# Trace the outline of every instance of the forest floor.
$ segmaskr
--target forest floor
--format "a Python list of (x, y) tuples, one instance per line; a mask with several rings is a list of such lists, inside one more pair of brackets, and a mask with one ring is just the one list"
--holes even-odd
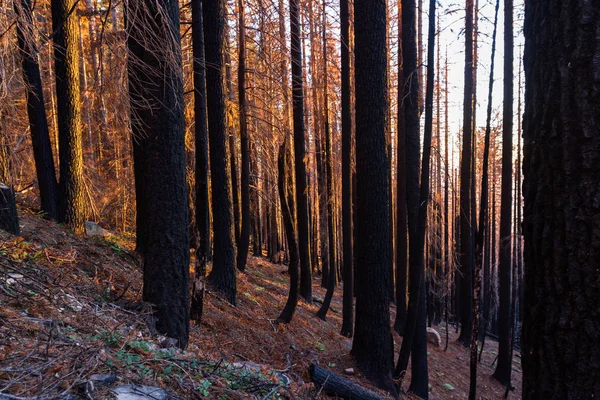
[[(0, 399), (111, 399), (116, 385), (139, 384), (166, 388), (170, 398), (266, 399), (271, 398), (326, 398), (311, 382), (307, 370), (312, 362), (341, 375), (355, 364), (350, 354), (351, 340), (339, 335), (342, 316), (341, 286), (337, 289), (326, 322), (314, 317), (319, 305), (300, 302), (293, 320), (289, 325), (276, 326), (274, 322), (286, 301), (289, 283), (285, 265), (269, 263), (266, 258), (250, 257), (246, 274), (238, 274), (238, 300), (235, 308), (211, 291), (206, 294), (204, 318), (200, 327), (192, 325), (188, 348), (183, 353), (169, 346), (168, 341), (153, 332), (149, 307), (141, 302), (142, 274), (139, 259), (132, 249), (133, 241), (122, 237), (82, 238), (24, 208), (20, 210), (22, 233), (18, 238), (0, 231)], [(448, 350), (444, 351), (445, 328), (435, 325), (442, 338), (442, 348), (430, 347), (428, 352), (430, 399), (467, 399), (469, 383), (469, 350), (456, 343), (457, 335), (451, 326)], [(498, 343), (488, 339), (478, 371), (478, 399), (502, 399), (505, 388), (491, 378)], [(513, 366), (513, 390), (509, 398), (519, 398), (521, 391), (520, 354), (515, 354)], [(313, 289), (315, 298), (324, 298), (325, 290), (319, 286), (320, 279), (315, 278)], [(370, 389), (376, 390), (357, 373), (347, 377)], [(395, 347), (398, 352), (402, 337), (394, 334)], [(405, 390), (411, 380), (409, 376), (404, 381)]]

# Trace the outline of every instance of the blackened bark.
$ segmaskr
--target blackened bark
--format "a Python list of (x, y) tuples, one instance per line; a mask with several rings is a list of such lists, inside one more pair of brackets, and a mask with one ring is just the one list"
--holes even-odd
[(476, 260), (474, 278), (474, 294), (472, 310), (473, 315), (470, 356), (470, 385), (469, 398), (472, 400), (476, 399), (477, 367), (477, 361), (478, 351), (477, 342), (479, 338), (480, 323), (479, 318), (479, 309), (482, 292), (481, 289), (481, 278), (485, 241), (487, 231), (488, 211), (488, 172), (491, 130), (492, 98), (493, 94), (494, 74), (494, 67), (499, 0), (496, 1), (494, 24), (492, 39), (491, 61), (486, 122), (481, 184), (481, 194), (479, 220), (479, 228), (477, 235), (475, 246), (476, 254)]
[(392, 257), (389, 236), (389, 219), (388, 158), (386, 154), (387, 70), (386, 26), (386, 2), (356, 2), (355, 10), (356, 135), (357, 214), (356, 238), (357, 248), (356, 255), (357, 271), (356, 278), (361, 284), (356, 287), (356, 320), (352, 353), (364, 375), (378, 386), (395, 394), (395, 389), (392, 381), (393, 349), (390, 327), (388, 281), (388, 269)]
[(298, 301), (299, 271), (299, 259), (293, 211), (294, 194), (293, 187), (293, 178), (290, 176), (293, 172), (292, 158), (287, 143), (287, 138), (279, 148), (278, 161), (278, 189), (283, 219), (284, 228), (289, 250), (289, 266), (288, 271), (290, 275), (290, 289), (286, 305), (277, 320), (284, 323), (288, 323), (292, 320)]
[(38, 52), (35, 42), (31, 4), (30, 0), (21, 0), (20, 4), (15, 1), (15, 10), (17, 14), (17, 34), (19, 49), (22, 59), (22, 66), (30, 130), (40, 196), (41, 208), (47, 218), (57, 219), (57, 198), (58, 188), (45, 108), (42, 84), (37, 56)]
[(315, 364), (311, 364), (309, 368), (309, 374), (311, 379), (319, 389), (325, 393), (336, 398), (347, 399), (376, 400), (383, 400), (382, 396), (374, 392), (364, 388), (353, 381), (329, 371), (326, 369)]
[(444, 94), (445, 99), (444, 104), (444, 126), (445, 134), (444, 147), (445, 163), (444, 206), (444, 222), (445, 226), (444, 233), (444, 256), (445, 280), (444, 285), (445, 297), (444, 295), (445, 310), (446, 342), (444, 351), (446, 351), (449, 343), (449, 316), (451, 305), (450, 303), (452, 295), (452, 283), (453, 257), (449, 243), (450, 237), (449, 232), (452, 222), (449, 217), (449, 178), (450, 170), (449, 172), (450, 156), (448, 147), (449, 137), (448, 108), (448, 57), (446, 48), (444, 79), (445, 83)]
[[(399, 51), (398, 54), (399, 59), (398, 64), (398, 99), (397, 134), (397, 187), (396, 202), (397, 206), (396, 243), (396, 317), (394, 325), (394, 330), (403, 336), (406, 320), (406, 311), (408, 260), (407, 237), (408, 231), (407, 222), (406, 161), (405, 111), (404, 107), (405, 85), (404, 72), (403, 51)], [(400, 14), (398, 20), (399, 41), (403, 41), (403, 6), (400, 0), (398, 6)]]
[[(325, 148), (324, 141), (327, 140), (322, 130), (318, 127), (315, 131), (315, 151), (316, 155), (315, 160), (316, 165), (315, 170), (315, 175), (317, 175), (317, 195), (319, 212), (316, 218), (318, 221), (314, 225), (313, 236), (315, 243), (318, 235), (321, 264), (321, 271), (322, 277), (321, 282), (321, 286), (327, 288), (330, 268), (329, 257), (328, 210), (328, 195), (327, 191), (328, 181), (326, 173), (325, 158)], [(320, 115), (319, 107), (316, 104), (314, 109), (316, 114)], [(315, 125), (320, 124), (320, 118), (315, 117)], [(314, 97), (314, 104), (318, 103), (316, 93)], [(318, 265), (313, 264), (313, 269), (318, 269)], [(316, 210), (316, 203), (311, 209)], [(316, 254), (316, 246), (315, 250), (312, 254)], [(311, 62), (312, 66), (317, 64)]]
[(308, 223), (309, 223), (307, 208), (308, 196), (306, 178), (304, 130), (304, 105), (302, 59), (302, 49), (300, 41), (299, 6), (299, 0), (290, 0), (290, 22), (291, 44), (292, 74), (293, 116), (294, 144), (296, 187), (296, 199), (298, 234), (299, 255), (300, 259), (300, 294), (307, 303), (312, 303), (312, 274), (309, 253)]
[(56, 87), (60, 173), (58, 211), (58, 220), (65, 223), (78, 234), (83, 234), (85, 214), (83, 175), (82, 131), (81, 115), (80, 78), (79, 74), (81, 61), (79, 45), (79, 26), (77, 21), (78, 15), (70, 11), (76, 6), (76, 0), (51, 0), (52, 25), (54, 34), (54, 48)]
[(196, 150), (195, 155), (196, 207), (196, 224), (198, 235), (198, 248), (196, 252), (196, 262), (190, 314), (192, 320), (200, 324), (203, 312), (203, 302), (205, 287), (206, 266), (209, 252), (210, 234), (209, 200), (208, 179), (209, 170), (208, 163), (208, 139), (206, 105), (206, 93), (204, 43), (204, 39), (202, 19), (202, 0), (193, 0), (191, 4), (192, 10), (192, 28), (194, 83), (194, 126)]
[(458, 280), (458, 295), (461, 330), (458, 341), (466, 346), (470, 345), (472, 326), (472, 263), (473, 259), (472, 254), (473, 248), (472, 244), (471, 207), (471, 199), (472, 136), (473, 92), (473, 0), (466, 0), (465, 39), (464, 91), (463, 108), (463, 129), (460, 177), (460, 245), (459, 250), (460, 258)]
[(14, 189), (8, 184), (8, 180), (0, 183), (0, 229), (4, 230), (15, 235), (19, 235), (20, 231), (19, 220), (16, 205)]
[[(179, 40), (179, 9), (177, 1), (170, 0), (160, 4), (138, 0), (129, 2), (126, 10), (129, 54), (128, 63), (132, 133), (142, 151), (143, 157), (134, 161), (142, 164), (137, 198), (143, 197), (145, 206), (143, 266), (144, 275), (143, 300), (154, 304), (158, 330), (177, 340), (179, 347), (183, 348), (187, 345), (189, 329), (189, 242), (185, 147), (184, 143), (183, 84), (181, 68), (181, 50)], [(161, 47), (148, 47), (147, 35), (150, 30), (161, 43)], [(152, 108), (145, 106), (149, 103), (153, 104)]]
[(236, 274), (235, 270), (236, 250), (234, 243), (234, 225), (231, 186), (231, 173), (228, 162), (226, 135), (226, 120), (224, 90), (224, 79), (225, 67), (224, 62), (225, 40), (224, 32), (226, 23), (225, 14), (225, 0), (203, 0), (203, 17), (206, 65), (211, 66), (206, 69), (206, 82), (211, 179), (214, 249), (212, 270), (208, 277), (209, 282), (219, 291), (223, 294), (230, 303), (235, 304), (236, 298)]
[(415, 0), (402, 0), (402, 52), (404, 77), (412, 77), (412, 79), (404, 79), (404, 93), (401, 105), (404, 113), (404, 124), (405, 146), (406, 206), (409, 245), (409, 290), (410, 294), (403, 334), (403, 340), (395, 371), (395, 378), (403, 377), (408, 365), (410, 355), (413, 345), (418, 318), (421, 280), (424, 280), (423, 267), (419, 268), (419, 262), (424, 263), (423, 246), (419, 247), (417, 230), (419, 211), (419, 162), (420, 134), (418, 92), (420, 86), (417, 78), (417, 37), (415, 15)]
[(238, 0), (239, 16), (239, 52), (238, 75), (238, 95), (240, 119), (241, 159), (241, 163), (240, 167), (241, 171), (240, 183), (241, 201), (241, 226), (240, 235), (238, 243), (237, 268), (241, 271), (245, 271), (250, 235), (250, 171), (249, 148), (249, 140), (247, 124), (246, 93), (245, 83), (246, 65), (245, 29), (244, 6), (244, 0)]
[(341, 334), (346, 337), (352, 337), (354, 321), (353, 304), (353, 243), (352, 220), (352, 125), (350, 69), (350, 58), (349, 54), (350, 38), (349, 25), (350, 21), (348, 0), (340, 0), (341, 48), (341, 101), (342, 169), (342, 230), (343, 252), (343, 317)]
[(316, 315), (323, 320), (325, 320), (338, 281), (337, 276), (336, 250), (335, 246), (334, 229), (334, 198), (333, 187), (332, 164), (332, 133), (330, 129), (329, 116), (328, 93), (327, 47), (327, 32), (326, 3), (323, 1), (323, 70), (324, 74), (323, 79), (324, 119), (325, 155), (326, 173), (326, 203), (327, 217), (328, 249), (327, 253), (329, 258), (328, 265), (327, 291), (322, 305)]
[(511, 223), (513, 164), (512, 150), (513, 120), (513, 0), (505, 0), (504, 5), (504, 92), (503, 115), (502, 154), (502, 177), (500, 215), (500, 247), (498, 272), (499, 282), (499, 311), (498, 316), (499, 330), (498, 362), (493, 377), (504, 385), (510, 385), (510, 372), (512, 364), (510, 346), (510, 333), (512, 322), (510, 318), (511, 290)]
[(523, 399), (587, 399), (600, 397), (600, 342), (598, 338), (600, 327), (600, 282), (598, 278), (598, 263), (600, 251), (598, 200), (600, 196), (600, 121), (597, 114), (600, 109), (600, 38), (600, 0), (540, 1), (528, 0), (525, 4), (525, 110), (523, 126), (524, 150), (524, 222), (525, 292), (522, 345), (523, 369)]
[[(419, 192), (418, 217), (416, 231), (410, 231), (410, 270), (415, 270), (411, 275), (411, 289), (406, 330), (407, 335), (414, 330), (411, 358), (412, 362), (410, 390), (421, 398), (427, 399), (429, 390), (428, 377), (426, 325), (427, 296), (425, 290), (425, 265), (424, 260), (425, 240), (430, 184), (430, 165), (433, 123), (433, 102), (435, 61), (434, 57), (435, 43), (435, 24), (436, 0), (430, 0), (429, 8), (427, 75), (425, 106), (425, 119), (422, 166)], [(405, 359), (399, 357), (396, 373), (400, 373), (405, 370)], [(416, 319), (412, 318), (414, 303), (418, 303)], [(401, 354), (406, 354), (404, 340), (401, 349)], [(405, 339), (407, 347), (412, 339), (406, 335)], [(417, 188), (407, 187), (408, 192)], [(419, 143), (417, 127), (417, 135), (416, 142)], [(415, 324), (414, 329), (409, 326)], [(408, 112), (405, 117), (408, 119)]]

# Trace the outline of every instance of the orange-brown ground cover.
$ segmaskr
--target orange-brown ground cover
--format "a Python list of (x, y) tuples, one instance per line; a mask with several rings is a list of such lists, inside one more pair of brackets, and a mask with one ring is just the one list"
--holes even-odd
[[(80, 238), (23, 208), (20, 212), (23, 229), (21, 238), (2, 234), (0, 240), (0, 393), (27, 398), (50, 398), (68, 393), (90, 398), (111, 398), (109, 388), (98, 386), (90, 387), (89, 378), (91, 374), (110, 373), (117, 377), (116, 384), (139, 383), (164, 387), (172, 394), (181, 398), (271, 398), (316, 398), (318, 390), (309, 380), (307, 368), (313, 362), (338, 373), (355, 366), (350, 354), (351, 341), (339, 335), (342, 317), (341, 286), (337, 291), (325, 322), (314, 316), (320, 304), (300, 304), (291, 324), (276, 326), (274, 321), (285, 304), (289, 282), (284, 264), (273, 264), (262, 258), (250, 257), (246, 274), (238, 274), (238, 300), (235, 308), (212, 292), (207, 292), (204, 319), (200, 327), (192, 325), (189, 345), (185, 352), (160, 348), (161, 338), (153, 332), (149, 307), (140, 303), (142, 275), (138, 257), (132, 252), (132, 242), (123, 238), (99, 239)], [(469, 381), (468, 350), (456, 344), (456, 335), (451, 326), (448, 351), (431, 346), (429, 354), (430, 399), (467, 399)], [(488, 339), (478, 371), (478, 399), (501, 399), (505, 389), (490, 377), (497, 350), (496, 343)], [(521, 379), (520, 356), (514, 360), (512, 398), (520, 397)], [(247, 374), (231, 368), (231, 362), (248, 361), (264, 366), (260, 371)], [(291, 379), (289, 388), (279, 387), (279, 380), (272, 374), (273, 370), (281, 371)], [(322, 299), (326, 291), (314, 280), (314, 296)], [(348, 377), (373, 390), (360, 375)], [(394, 334), (397, 352), (402, 338)], [(441, 327), (435, 327), (444, 339), (445, 333)], [(410, 373), (404, 381), (405, 390), (410, 381)]]

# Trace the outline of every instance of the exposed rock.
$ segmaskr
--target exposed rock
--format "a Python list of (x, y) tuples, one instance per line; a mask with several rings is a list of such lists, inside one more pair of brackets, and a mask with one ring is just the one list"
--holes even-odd
[(440, 335), (437, 331), (432, 328), (427, 327), (427, 341), (437, 347), (441, 347), (441, 339)]
[(95, 223), (90, 221), (86, 221), (85, 223), (85, 227), (86, 235), (89, 237), (107, 237), (112, 235), (112, 233)]
[(142, 385), (123, 385), (116, 387), (113, 391), (116, 396), (116, 400), (167, 400), (168, 394), (165, 390), (161, 388)]
[(344, 373), (348, 375), (354, 375), (355, 373), (355, 372), (354, 368), (348, 368), (344, 370)]
[(89, 380), (93, 382), (97, 385), (102, 385), (107, 386), (111, 385), (116, 382), (117, 376), (112, 374), (94, 374), (89, 377)]
[(165, 349), (174, 348), (176, 347), (178, 342), (177, 339), (166, 337), (165, 339), (161, 341), (160, 346), (161, 348)]

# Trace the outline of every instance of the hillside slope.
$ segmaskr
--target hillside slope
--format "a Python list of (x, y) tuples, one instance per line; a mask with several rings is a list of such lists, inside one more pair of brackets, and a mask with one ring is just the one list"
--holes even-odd
[[(339, 335), (341, 324), (341, 287), (337, 290), (326, 322), (315, 317), (319, 304), (309, 305), (301, 303), (291, 324), (275, 326), (274, 322), (285, 303), (289, 283), (285, 265), (272, 264), (263, 258), (250, 257), (246, 274), (238, 274), (238, 304), (235, 308), (210, 291), (206, 296), (205, 317), (201, 326), (192, 326), (189, 345), (184, 353), (172, 348), (169, 341), (154, 332), (149, 306), (141, 303), (142, 274), (138, 257), (132, 250), (133, 242), (120, 237), (100, 238), (79, 238), (58, 225), (43, 219), (26, 209), (20, 209), (22, 235), (17, 238), (0, 231), (0, 399), (112, 398), (115, 386), (134, 383), (166, 388), (171, 398), (315, 398), (324, 396), (311, 382), (306, 369), (313, 362), (340, 374), (355, 365), (349, 354), (351, 341)], [(460, 399), (468, 397), (468, 351), (455, 343), (456, 336), (452, 328), (448, 351), (432, 347), (429, 352), (430, 399)], [(488, 340), (479, 369), (479, 399), (501, 399), (505, 389), (489, 377), (494, 370), (490, 366), (495, 358), (496, 344)], [(520, 357), (515, 357), (513, 399), (520, 393)], [(322, 299), (325, 293), (315, 279), (314, 294)], [(366, 387), (371, 387), (358, 374), (350, 377)], [(395, 335), (397, 352), (402, 338)], [(443, 328), (435, 327), (444, 337)]]

